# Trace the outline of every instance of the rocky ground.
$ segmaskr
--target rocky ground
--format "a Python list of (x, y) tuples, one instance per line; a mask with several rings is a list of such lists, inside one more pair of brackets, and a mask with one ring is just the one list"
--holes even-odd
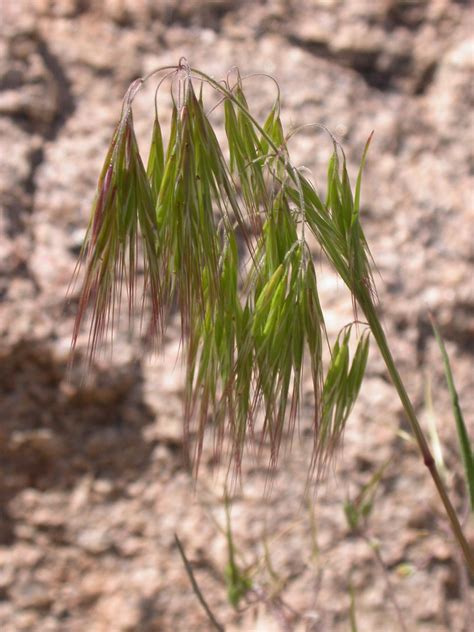
[[(273, 74), (281, 85), (285, 123), (292, 126), (315, 122), (326, 125), (343, 141), (353, 174), (367, 136), (375, 129), (363, 191), (365, 228), (379, 270), (378, 285), (384, 324), (416, 408), (427, 427), (434, 418), (441, 438), (450, 493), (461, 517), (467, 514), (456, 439), (439, 356), (429, 325), (428, 312), (436, 314), (452, 360), (463, 410), (473, 429), (474, 393), (471, 373), (474, 348), (472, 119), (474, 54), (472, 6), (460, 0), (348, 0), (188, 1), (114, 0), (28, 0), (2, 3), (0, 50), (1, 217), (0, 258), (0, 628), (5, 631), (199, 631), (212, 629), (190, 586), (173, 537), (177, 531), (203, 591), (218, 619), (231, 631), (311, 630), (336, 632), (349, 629), (350, 588), (352, 584), (360, 631), (400, 630), (394, 598), (409, 631), (468, 631), (470, 587), (432, 486), (411, 442), (405, 438), (406, 423), (381, 361), (373, 348), (361, 397), (347, 427), (343, 450), (334, 472), (320, 486), (314, 504), (304, 499), (309, 453), (308, 420), (302, 418), (300, 438), (276, 470), (269, 495), (265, 495), (265, 462), (248, 460), (232, 504), (232, 529), (236, 548), (253, 575), (253, 591), (237, 612), (227, 603), (224, 573), (228, 555), (222, 473), (212, 469), (212, 452), (206, 451), (197, 485), (186, 468), (182, 450), (182, 372), (175, 360), (179, 345), (178, 327), (171, 325), (163, 352), (154, 358), (142, 357), (122, 333), (112, 356), (97, 360), (86, 383), (66, 370), (77, 292), (64, 302), (87, 221), (99, 169), (129, 82), (156, 67), (176, 63), (181, 56), (219, 78), (237, 63), (244, 73), (263, 71)], [(389, 458), (366, 534), (379, 542), (384, 571), (365, 538), (348, 533), (342, 506)], [(291, 142), (295, 161), (312, 169), (322, 183), (330, 146), (321, 131), (309, 127)], [(331, 333), (351, 318), (351, 303), (330, 271), (321, 263), (321, 288)], [(140, 137), (147, 138), (153, 87), (136, 99), (135, 118)], [(248, 86), (257, 113), (272, 100), (272, 87), (258, 81)], [(426, 384), (431, 384), (433, 408), (426, 398)]]

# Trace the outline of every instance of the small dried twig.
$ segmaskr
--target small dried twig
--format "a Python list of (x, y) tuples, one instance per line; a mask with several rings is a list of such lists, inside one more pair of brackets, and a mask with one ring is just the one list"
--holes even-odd
[(187, 573), (192, 585), (193, 590), (207, 615), (214, 628), (220, 632), (225, 632), (225, 629), (223, 625), (219, 623), (206, 601), (199, 587), (193, 572), (191, 564), (187, 558), (183, 547), (176, 533), (174, 535), (176, 543)]

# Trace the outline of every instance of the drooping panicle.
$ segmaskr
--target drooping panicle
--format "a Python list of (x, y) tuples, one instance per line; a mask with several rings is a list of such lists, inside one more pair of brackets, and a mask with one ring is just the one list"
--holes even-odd
[(157, 106), (146, 168), (143, 164), (135, 134), (131, 109), (133, 98), (142, 84), (134, 81), (125, 98), (121, 118), (112, 139), (100, 176), (81, 260), (85, 270), (73, 337), (74, 346), (88, 306), (92, 307), (89, 349), (92, 356), (108, 330), (112, 330), (120, 314), (123, 286), (127, 295), (130, 321), (138, 310), (152, 313), (148, 333), (161, 341), (169, 313), (176, 305), (179, 309), (183, 353), (186, 363), (184, 428), (188, 442), (195, 441), (194, 462), (198, 467), (207, 429), (213, 429), (215, 456), (228, 455), (238, 473), (247, 444), (268, 448), (270, 464), (276, 466), (282, 444), (291, 439), (300, 414), (305, 370), (309, 364), (314, 402), (314, 438), (313, 471), (321, 472), (333, 455), (358, 392), (367, 361), (368, 337), (363, 335), (350, 362), (349, 345), (351, 327), (341, 333), (331, 352), (331, 362), (326, 373), (323, 363), (323, 349), (327, 336), (314, 263), (306, 237), (306, 227), (314, 234), (328, 258), (353, 294), (370, 286), (370, 269), (365, 240), (359, 223), (360, 173), (353, 196), (345, 163), (335, 151), (328, 168), (328, 197), (323, 203), (309, 178), (292, 165), (280, 116), (279, 97), (260, 124), (250, 111), (241, 77), (233, 88), (204, 79), (222, 94), (226, 146), (221, 146), (204, 102), (202, 89), (197, 97), (193, 87), (193, 72), (187, 65), (180, 63), (172, 80), (178, 83), (177, 99), (172, 92), (172, 114), (166, 150)]
[(152, 309), (153, 328), (157, 328), (162, 319), (160, 277), (156, 253), (157, 225), (151, 188), (141, 159), (134, 131), (132, 112), (126, 110), (114, 133), (98, 183), (98, 187), (92, 209), (91, 217), (79, 263), (84, 266), (85, 271), (73, 335), (73, 348), (76, 344), (80, 326), (88, 307), (92, 304), (89, 344), (89, 352), (92, 357), (101, 343), (108, 328), (112, 332), (121, 308), (123, 284), (127, 287), (130, 322), (136, 309), (142, 307), (143, 299), (136, 296), (136, 284), (138, 259), (138, 242), (140, 238), (143, 254), (143, 292), (147, 293)]

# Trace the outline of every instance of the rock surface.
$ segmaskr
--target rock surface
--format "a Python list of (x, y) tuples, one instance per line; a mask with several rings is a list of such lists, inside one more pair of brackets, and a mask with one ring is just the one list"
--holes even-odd
[[(254, 604), (238, 613), (228, 605), (223, 577), (228, 555), (224, 533), (223, 473), (212, 471), (213, 452), (207, 445), (197, 487), (188, 472), (182, 450), (182, 371), (175, 359), (180, 329), (171, 325), (162, 355), (152, 359), (140, 358), (123, 331), (111, 358), (97, 360), (86, 383), (66, 369), (77, 290), (64, 302), (87, 221), (98, 172), (129, 82), (156, 67), (177, 62), (181, 55), (220, 78), (236, 63), (246, 73), (263, 70), (276, 76), (281, 86), (284, 119), (290, 127), (315, 122), (328, 126), (343, 142), (353, 174), (365, 142), (374, 128), (363, 193), (365, 227), (380, 274), (378, 284), (385, 327), (418, 412), (426, 423), (437, 420), (451, 495), (461, 515), (466, 505), (456, 439), (439, 356), (429, 325), (428, 312), (434, 312), (447, 343), (466, 419), (474, 419), (472, 356), (474, 350), (473, 239), (473, 15), (469, 3), (452, 0), (367, 0), (173, 1), (24, 0), (3, 5), (0, 44), (0, 196), (0, 628), (6, 632), (209, 630), (209, 624), (192, 591), (173, 538), (177, 531), (207, 599), (227, 630), (348, 630), (350, 580), (354, 588), (360, 630), (399, 630), (392, 597), (397, 601), (410, 631), (468, 631), (468, 584), (443, 519), (438, 516), (436, 494), (411, 444), (403, 438), (407, 423), (376, 352), (372, 352), (365, 387), (346, 430), (344, 451), (333, 474), (320, 486), (315, 507), (318, 554), (312, 557), (314, 531), (304, 495), (311, 438), (308, 418), (301, 419), (301, 439), (275, 472), (270, 497), (265, 497), (265, 462), (245, 463), (242, 489), (234, 494), (232, 534), (246, 564), (256, 564)], [(348, 533), (342, 506), (389, 458), (370, 523), (370, 536), (377, 539), (392, 586), (391, 591), (368, 543)], [(320, 131), (309, 127), (291, 142), (295, 161), (312, 169), (322, 183), (330, 146)], [(322, 267), (320, 284), (331, 334), (351, 318), (351, 305), (331, 271)], [(139, 138), (148, 138), (151, 86), (136, 100), (135, 117)], [(256, 80), (248, 89), (257, 112), (270, 102), (273, 93)], [(431, 383), (435, 409), (426, 405), (425, 384)], [(265, 565), (265, 541), (272, 563)]]

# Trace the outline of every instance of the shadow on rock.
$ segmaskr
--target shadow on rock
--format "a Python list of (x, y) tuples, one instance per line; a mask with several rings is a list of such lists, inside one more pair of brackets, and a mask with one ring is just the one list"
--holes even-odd
[(30, 488), (41, 490), (71, 490), (79, 478), (86, 474), (113, 482), (114, 492), (119, 494), (130, 481), (137, 479), (148, 466), (153, 446), (143, 438), (143, 428), (154, 421), (154, 413), (143, 403), (141, 366), (137, 363), (119, 368), (91, 369), (92, 376), (87, 385), (79, 385), (69, 380), (65, 360), (58, 360), (44, 343), (22, 342), (0, 356), (0, 460), (1, 464), (0, 489), (0, 543), (10, 543), (14, 537), (14, 526), (8, 512), (8, 503), (21, 489)]

